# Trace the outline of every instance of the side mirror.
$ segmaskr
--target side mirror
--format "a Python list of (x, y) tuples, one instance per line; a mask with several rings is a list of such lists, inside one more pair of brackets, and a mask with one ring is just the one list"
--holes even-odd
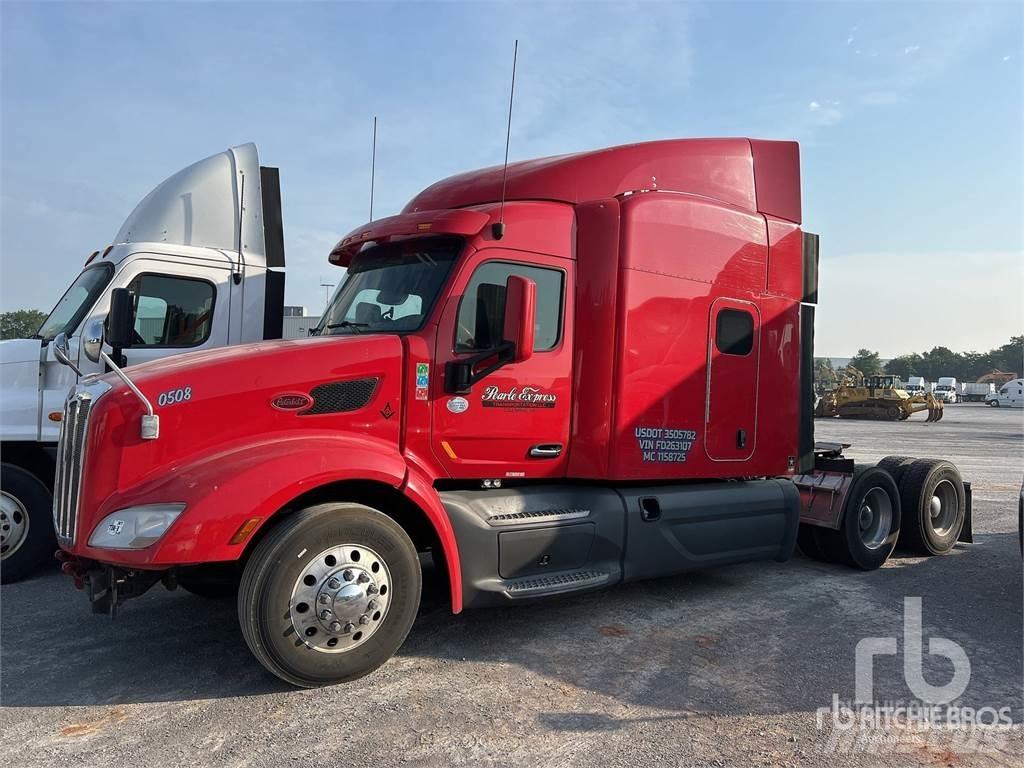
[(92, 322), (86, 327), (82, 340), (82, 348), (84, 353), (89, 360), (95, 363), (99, 363), (103, 342), (103, 325), (102, 321), (97, 320)]
[(133, 304), (131, 292), (125, 288), (114, 288), (111, 293), (111, 304), (107, 322), (107, 341), (115, 351), (131, 346), (132, 334), (134, 329)]
[[(508, 278), (504, 291), (502, 339), (496, 347), (484, 350), (472, 356), (449, 361), (445, 368), (445, 392), (452, 394), (467, 394), (474, 384), (507, 364), (528, 360), (534, 352), (536, 312), (536, 283), (522, 276), (513, 275)], [(498, 297), (502, 292), (500, 286), (491, 286), (496, 289), (493, 293)]]
[(53, 347), (54, 355), (60, 363), (69, 367), (74, 370), (77, 375), (81, 376), (82, 372), (72, 360), (71, 361), (69, 343), (65, 332), (60, 332), (53, 340)]
[(521, 362), (530, 358), (534, 351), (536, 312), (536, 283), (528, 278), (513, 274), (507, 280), (505, 298), (503, 341), (510, 342), (514, 348), (511, 362)]

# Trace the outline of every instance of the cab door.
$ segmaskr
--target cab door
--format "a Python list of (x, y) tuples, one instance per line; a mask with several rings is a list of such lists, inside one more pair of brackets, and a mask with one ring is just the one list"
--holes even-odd
[[(565, 476), (571, 409), (572, 338), (572, 261), (552, 256), (493, 248), (475, 252), (461, 267), (441, 316), (437, 332), (431, 405), (433, 454), (453, 478), (541, 478)], [(536, 283), (535, 350), (528, 360), (503, 366), (472, 385), (470, 392), (461, 394), (444, 391), (445, 366), (451, 361), (477, 355), (500, 344), (504, 319), (504, 297), (507, 278), (518, 274)]]
[[(122, 350), (129, 366), (195, 350), (208, 349), (229, 345), (238, 336), (228, 312), (235, 315), (241, 308), (241, 295), (233, 297), (229, 264), (195, 263), (185, 260), (169, 261), (154, 255), (131, 260), (118, 272), (109, 288), (126, 287), (133, 293), (135, 321), (132, 346)], [(96, 319), (104, 320), (109, 310), (109, 289), (92, 313)]]
[(718, 461), (745, 461), (753, 455), (757, 436), (757, 384), (759, 365), (760, 314), (754, 303), (728, 298), (719, 298), (712, 303), (709, 322), (708, 366), (705, 417), (705, 451), (710, 459)]

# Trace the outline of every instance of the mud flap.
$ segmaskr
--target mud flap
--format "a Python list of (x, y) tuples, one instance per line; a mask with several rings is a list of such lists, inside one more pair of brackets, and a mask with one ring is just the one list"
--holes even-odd
[(972, 524), (972, 493), (971, 484), (965, 481), (963, 483), (965, 495), (965, 512), (963, 524), (957, 542), (974, 543)]

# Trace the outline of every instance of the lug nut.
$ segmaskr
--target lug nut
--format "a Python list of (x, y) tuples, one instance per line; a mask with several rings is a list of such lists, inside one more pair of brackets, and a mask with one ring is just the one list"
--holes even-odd
[(345, 581), (352, 581), (354, 577), (352, 570), (346, 569), (343, 573), (343, 577)]
[(370, 600), (367, 605), (367, 610), (372, 612), (376, 610), (378, 606), (377, 607), (377, 602), (374, 600)]
[(365, 625), (369, 623), (369, 617), (365, 614), (364, 614), (360, 616), (358, 621), (360, 625)]
[(344, 625), (343, 632), (346, 634), (350, 634), (354, 630), (355, 626), (352, 622), (349, 622)]
[(337, 633), (341, 631), (342, 627), (341, 623), (337, 621), (333, 621), (329, 626), (330, 631)]
[(331, 602), (331, 596), (325, 593), (321, 593), (319, 597), (319, 602), (322, 604), (327, 604)]
[(341, 582), (334, 578), (332, 578), (327, 582), (327, 586), (331, 589), (337, 589), (341, 586)]
[(378, 589), (376, 585), (370, 584), (366, 589), (367, 594), (373, 595), (378, 593)]
[(370, 579), (368, 575), (364, 572), (359, 575), (358, 579), (358, 583), (365, 583), (369, 581)]
[(320, 612), (319, 616), (322, 620), (326, 620), (330, 618), (332, 614), (330, 610), (325, 609)]

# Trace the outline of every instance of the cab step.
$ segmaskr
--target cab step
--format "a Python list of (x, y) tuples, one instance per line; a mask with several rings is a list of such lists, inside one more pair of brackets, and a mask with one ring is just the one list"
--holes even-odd
[(505, 580), (505, 593), (511, 598), (518, 599), (539, 596), (544, 596), (590, 589), (602, 586), (611, 581), (611, 573), (588, 569), (572, 570), (538, 576), (530, 576)]

